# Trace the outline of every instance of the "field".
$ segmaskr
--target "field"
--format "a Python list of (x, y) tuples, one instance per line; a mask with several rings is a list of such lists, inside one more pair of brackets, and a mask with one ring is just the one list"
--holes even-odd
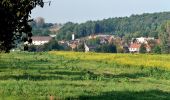
[(170, 100), (170, 55), (162, 55), (140, 54), (113, 54), (91, 53), (68, 52), (56, 51), (50, 52), (37, 53), (21, 52), (15, 52), (7, 54), (0, 54), (0, 100), (64, 100), (62, 99), (71, 100), (110, 100)]

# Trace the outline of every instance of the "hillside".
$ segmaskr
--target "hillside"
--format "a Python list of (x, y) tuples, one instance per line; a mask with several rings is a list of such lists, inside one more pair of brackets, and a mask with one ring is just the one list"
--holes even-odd
[(67, 23), (59, 30), (57, 38), (60, 39), (71, 39), (71, 34), (74, 33), (75, 33), (77, 38), (87, 36), (91, 34), (96, 34), (100, 33), (107, 34), (112, 34), (120, 36), (125, 36), (129, 38), (141, 36), (149, 36), (157, 38), (158, 37), (159, 29), (160, 25), (167, 20), (170, 20), (170, 12), (162, 12), (160, 13), (153, 13), (151, 14), (147, 13), (140, 15), (132, 15), (129, 17), (123, 17), (111, 18), (98, 21), (88, 21), (85, 23), (78, 24), (76, 23), (69, 22)]
[(115, 54), (91, 53), (69, 52), (59, 52), (54, 51), (50, 52), (35, 53), (21, 52), (15, 52), (7, 54), (0, 54), (0, 100), (22, 100), (26, 98), (28, 100), (79, 100), (149, 100), (170, 100), (170, 65), (169, 58), (170, 60), (170, 55), (154, 55), (132, 54)]
[(62, 24), (54, 23), (46, 23), (44, 18), (40, 17), (35, 18), (32, 22), (29, 22), (29, 24), (30, 24), (32, 28), (32, 32), (34, 36), (38, 35), (39, 36), (47, 36), (51, 34), (56, 34), (58, 31), (62, 26)]

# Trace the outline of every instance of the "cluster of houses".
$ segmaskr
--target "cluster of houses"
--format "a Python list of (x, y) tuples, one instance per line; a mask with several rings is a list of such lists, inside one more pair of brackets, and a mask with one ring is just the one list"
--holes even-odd
[[(147, 37), (133, 38), (130, 43), (127, 43), (123, 42), (123, 41), (120, 37), (116, 37), (112, 35), (105, 35), (101, 34), (97, 35), (91, 35), (87, 37), (79, 39), (75, 39), (75, 35), (73, 33), (72, 36), (72, 40), (68, 41), (62, 40), (57, 42), (61, 45), (66, 47), (66, 46), (71, 48), (73, 50), (77, 48), (80, 43), (83, 43), (84, 45), (85, 52), (93, 51), (96, 47), (94, 46), (87, 45), (85, 41), (87, 41), (91, 39), (96, 39), (97, 37), (100, 41), (100, 44), (112, 43), (114, 42), (115, 44), (115, 42), (120, 45), (124, 49), (125, 47), (127, 51), (128, 49), (128, 52), (133, 53), (138, 53), (142, 44), (145, 44), (145, 47), (147, 52), (151, 52), (151, 47), (149, 43), (147, 42), (151, 40), (156, 41), (158, 41), (157, 44), (158, 42), (159, 44), (159, 40), (157, 40), (151, 37)], [(53, 37), (54, 36), (33, 36), (32, 39), (32, 44), (35, 45), (42, 45), (49, 42)]]

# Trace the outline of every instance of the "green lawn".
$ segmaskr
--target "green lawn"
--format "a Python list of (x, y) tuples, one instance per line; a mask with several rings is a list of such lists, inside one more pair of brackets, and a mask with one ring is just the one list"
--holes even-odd
[[(0, 54), (0, 100), (50, 100), (50, 96), (55, 100), (71, 99), (92, 100), (170, 100), (170, 71), (167, 65), (165, 69), (163, 65), (161, 66), (155, 66), (149, 65), (145, 67), (145, 63), (137, 62), (135, 63), (141, 63), (141, 65), (134, 65), (124, 62), (126, 63), (119, 62), (121, 57), (122, 58), (129, 56), (128, 60), (133, 60), (133, 56), (136, 60), (141, 59), (141, 58), (137, 55), (125, 54), (106, 54), (86, 53), (61, 52), (49, 53), (47, 52), (43, 53), (37, 53), (17, 52), (19, 53)], [(138, 55), (143, 57), (143, 59), (153, 60), (153, 56), (155, 60), (161, 61), (168, 64), (169, 62), (170, 55), (152, 55), (147, 56), (143, 55)], [(107, 55), (107, 59), (103, 56)], [(112, 58), (110, 57), (115, 56)]]

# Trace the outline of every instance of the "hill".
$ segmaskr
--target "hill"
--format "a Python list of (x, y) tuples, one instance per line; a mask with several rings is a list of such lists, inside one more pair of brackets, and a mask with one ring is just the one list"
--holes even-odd
[(34, 36), (38, 36), (36, 35), (41, 36), (47, 36), (51, 34), (54, 34), (55, 35), (62, 26), (62, 24), (54, 23), (46, 23), (44, 18), (40, 17), (35, 18), (32, 22), (28, 23), (30, 24), (32, 28), (32, 32)]
[(129, 38), (143, 36), (148, 36), (158, 38), (159, 28), (161, 24), (168, 20), (170, 20), (170, 12), (163, 12), (159, 13), (153, 13), (151, 14), (147, 13), (140, 15), (132, 15), (129, 17), (121, 17), (105, 19), (97, 21), (88, 21), (85, 23), (81, 23), (81, 24), (69, 22), (64, 25), (59, 31), (57, 37), (59, 39), (71, 39), (71, 34), (74, 33), (75, 33), (77, 38), (78, 38), (90, 35), (91, 34), (100, 34), (98, 33), (107, 34), (112, 34), (117, 35), (121, 37), (125, 36), (125, 37)]

